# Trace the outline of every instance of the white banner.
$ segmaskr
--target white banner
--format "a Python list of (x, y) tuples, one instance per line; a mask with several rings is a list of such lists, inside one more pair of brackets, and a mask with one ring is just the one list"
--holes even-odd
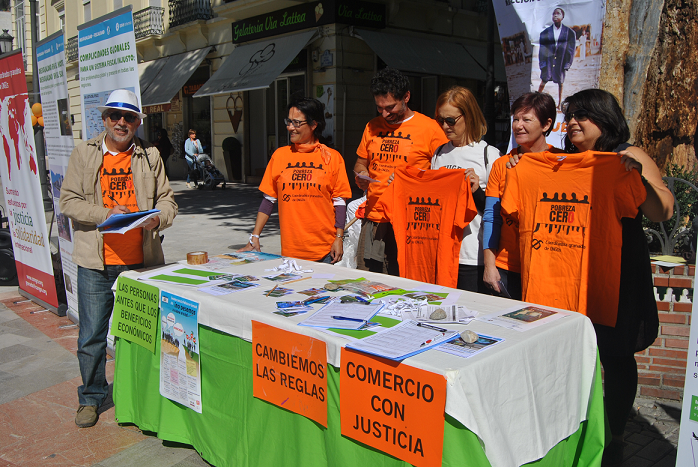
[(18, 51), (0, 59), (0, 132), (2, 136), (2, 151), (4, 156), (0, 168), (7, 212), (11, 232), (20, 288), (29, 294), (54, 307), (58, 307), (57, 297), (38, 169), (36, 150), (22, 54)]
[[(605, 15), (605, 1), (601, 0), (493, 0), (503, 53), (510, 99), (510, 104), (525, 92), (538, 91), (549, 93), (558, 105), (568, 96), (585, 89), (598, 87), (601, 58), (601, 46), (603, 23)], [(556, 124), (547, 142), (561, 148), (566, 130), (563, 115), (558, 113)]]
[[(698, 319), (692, 319), (691, 324), (684, 389), (680, 425), (676, 466), (689, 467), (698, 467)], [(697, 298), (694, 292), (692, 316), (698, 316)], [(696, 284), (694, 274), (694, 286)]]
[(44, 136), (46, 144), (46, 156), (50, 179), (51, 194), (53, 198), (66, 294), (70, 313), (77, 317), (77, 266), (72, 262), (73, 242), (73, 228), (70, 219), (59, 211), (60, 190), (68, 165), (70, 155), (74, 147), (72, 132), (70, 109), (65, 67), (64, 33), (58, 33), (37, 43), (37, 61), (44, 125)]
[(83, 140), (87, 140), (96, 136), (105, 129), (97, 107), (105, 104), (110, 93), (116, 89), (127, 89), (135, 93), (138, 97), (140, 109), (141, 101), (134, 30), (131, 7), (129, 6), (78, 27), (78, 40), (81, 106), (83, 121)]

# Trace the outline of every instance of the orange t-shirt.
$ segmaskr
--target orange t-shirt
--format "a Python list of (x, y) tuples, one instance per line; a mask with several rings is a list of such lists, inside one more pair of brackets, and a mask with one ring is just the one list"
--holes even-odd
[(259, 189), (264, 193), (278, 200), (282, 255), (314, 261), (320, 260), (328, 254), (336, 237), (334, 198), (351, 198), (351, 191), (348, 180), (344, 161), (339, 152), (328, 148), (331, 155), (329, 163), (325, 163), (319, 150), (304, 153), (296, 150), (295, 146), (285, 146), (276, 150), (268, 164)]
[[(108, 152), (104, 154), (100, 180), (103, 202), (104, 206), (111, 209), (117, 204), (109, 197), (110, 195), (121, 205), (125, 206), (132, 212), (139, 211), (137, 203), (131, 168), (131, 162), (132, 150), (114, 155)], [(121, 234), (103, 233), (104, 247), (104, 260), (106, 265), (130, 265), (143, 263), (143, 231), (140, 227)]]
[(457, 284), (459, 261), (459, 253), (464, 229), (477, 213), (468, 180), (463, 169), (422, 170), (415, 167), (406, 167), (402, 170), (395, 172), (395, 179), (386, 189), (376, 205), (381, 209), (392, 224), (398, 249), (398, 260), (400, 276), (424, 282), (455, 288)]
[[(501, 225), (499, 242), (496, 257), (496, 266), (508, 271), (519, 273), (521, 269), (518, 228), (519, 228), (518, 222), (510, 217), (503, 217), (503, 221)], [(519, 147), (511, 150), (508, 154), (497, 159), (492, 165), (485, 193), (487, 197), (498, 198), (501, 200), (506, 183), (506, 165), (510, 158), (514, 154), (519, 154)], [(563, 151), (551, 145), (548, 145), (548, 151), (554, 153)]]
[(387, 187), (387, 181), (390, 175), (406, 167), (411, 166), (423, 169), (430, 169), (430, 162), (437, 148), (448, 141), (443, 131), (434, 120), (415, 111), (413, 117), (399, 124), (389, 124), (380, 116), (373, 119), (366, 125), (361, 142), (357, 150), (357, 155), (367, 160), (368, 172), (369, 176), (379, 182), (369, 183), (367, 194), (366, 219), (375, 222), (387, 222), (382, 209), (375, 206), (378, 200)]
[(588, 316), (594, 323), (614, 327), (616, 323), (619, 295), (622, 237), (621, 218), (636, 216), (647, 194), (637, 170), (626, 171), (616, 153), (587, 152), (573, 154), (556, 154), (549, 152), (526, 154), (516, 166), (507, 172), (507, 183), (501, 203), (503, 214), (518, 218), (522, 268), (522, 289), (524, 301), (580, 312)]

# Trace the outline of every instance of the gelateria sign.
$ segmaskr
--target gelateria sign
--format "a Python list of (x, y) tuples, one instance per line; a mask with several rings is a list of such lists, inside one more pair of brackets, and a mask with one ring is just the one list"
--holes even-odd
[(386, 24), (386, 8), (384, 4), (378, 4), (360, 1), (340, 0), (323, 0), (319, 1), (303, 4), (232, 23), (233, 35), (233, 43), (240, 43), (281, 34), (328, 24), (337, 23), (374, 28), (384, 28)]

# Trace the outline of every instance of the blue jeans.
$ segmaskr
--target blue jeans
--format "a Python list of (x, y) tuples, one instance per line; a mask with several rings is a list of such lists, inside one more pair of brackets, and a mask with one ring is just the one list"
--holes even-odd
[(113, 310), (114, 296), (111, 288), (120, 273), (127, 270), (142, 267), (142, 265), (106, 265), (103, 271), (78, 267), (78, 300), (79, 330), (77, 355), (83, 384), (78, 387), (79, 405), (94, 406), (99, 407), (104, 401), (107, 396), (108, 385), (105, 374), (107, 337), (109, 319)]
[(186, 155), (185, 158), (185, 160), (188, 166), (187, 179), (187, 183), (190, 183), (190, 174), (192, 170), (193, 166), (193, 159), (190, 158), (193, 156)]

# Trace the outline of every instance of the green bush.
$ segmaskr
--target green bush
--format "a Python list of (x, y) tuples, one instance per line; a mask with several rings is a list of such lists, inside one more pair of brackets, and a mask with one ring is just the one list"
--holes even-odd
[[(678, 205), (671, 219), (663, 223), (667, 236), (671, 236), (675, 226), (677, 227), (671, 240), (676, 242), (673, 250), (673, 254), (681, 256), (694, 250), (695, 246), (696, 228), (692, 223), (698, 213), (698, 192), (690, 185), (681, 181), (684, 180), (698, 187), (698, 169), (688, 169), (672, 163), (667, 169), (665, 177), (671, 177), (679, 180), (673, 180), (673, 187), (674, 195)], [(653, 223), (643, 216), (643, 228), (649, 228), (661, 233), (660, 223)], [(661, 244), (653, 235), (649, 247), (651, 252), (662, 252)], [(671, 181), (667, 184), (671, 189)]]

